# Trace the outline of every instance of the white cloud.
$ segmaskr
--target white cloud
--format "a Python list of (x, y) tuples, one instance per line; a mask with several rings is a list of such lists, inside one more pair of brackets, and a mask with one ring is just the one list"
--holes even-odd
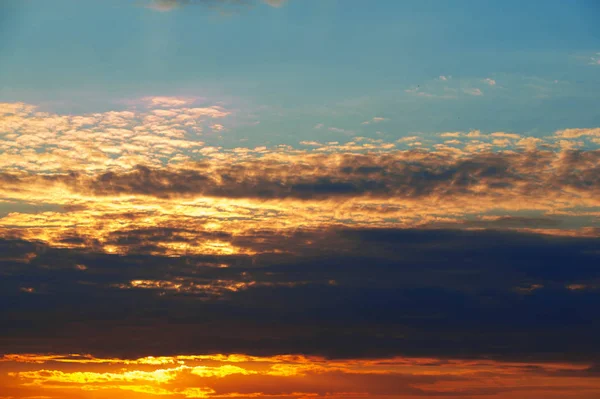
[(475, 96), (482, 96), (483, 94), (483, 92), (478, 88), (470, 88), (468, 89), (463, 89), (463, 92), (470, 95)]
[(328, 130), (332, 132), (339, 133), (348, 133), (350, 132), (346, 130), (341, 128), (333, 127), (329, 127)]
[(388, 118), (378, 117), (373, 117), (371, 120), (363, 122), (362, 124), (364, 125), (368, 125), (372, 123), (379, 123), (390, 120)]

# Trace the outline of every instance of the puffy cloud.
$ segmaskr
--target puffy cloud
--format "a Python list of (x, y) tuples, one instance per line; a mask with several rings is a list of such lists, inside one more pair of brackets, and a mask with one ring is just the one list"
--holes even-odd
[(577, 138), (585, 136), (589, 136), (600, 137), (600, 128), (572, 128), (556, 131), (555, 134), (557, 137), (566, 138)]
[(151, 108), (134, 111), (114, 111), (74, 116), (60, 115), (37, 111), (35, 107), (22, 104), (0, 103), (0, 149), (3, 153), (0, 163), (0, 170), (26, 170), (45, 173), (69, 170), (86, 170), (127, 169), (138, 163), (160, 165), (167, 159), (205, 145), (199, 138), (205, 125), (212, 125), (211, 121), (227, 117), (231, 113), (218, 106), (194, 107), (185, 99), (169, 97), (154, 97), (142, 101)]

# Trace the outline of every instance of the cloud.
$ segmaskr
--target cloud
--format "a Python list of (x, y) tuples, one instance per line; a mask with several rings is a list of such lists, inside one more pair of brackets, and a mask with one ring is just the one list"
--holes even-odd
[[(267, 239), (258, 248), (255, 230), (278, 231), (286, 235), (298, 227), (320, 229), (339, 224), (402, 228), (439, 225), (460, 229), (475, 227), (474, 219), (494, 213), (513, 218), (511, 223), (496, 223), (492, 228), (517, 230), (528, 229), (547, 234), (592, 236), (597, 233), (593, 207), (599, 206), (598, 150), (577, 148), (580, 144), (570, 138), (593, 137), (594, 129), (566, 129), (547, 139), (527, 137), (514, 133), (473, 131), (410, 136), (395, 142), (359, 137), (345, 143), (304, 140), (301, 147), (217, 148), (198, 140), (205, 126), (214, 126), (214, 119), (226, 121), (231, 112), (217, 106), (199, 106), (183, 98), (151, 98), (149, 107), (76, 116), (42, 113), (23, 104), (3, 105), (5, 135), (0, 141), (7, 154), (0, 161), (0, 198), (9, 210), (0, 219), (0, 234), (5, 237), (38, 240), (63, 248), (88, 248), (109, 253), (142, 253), (160, 255), (205, 254), (251, 254), (255, 252), (283, 250)], [(557, 226), (527, 224), (520, 212), (534, 213), (533, 218), (554, 217)], [(461, 139), (439, 142), (449, 137)], [(405, 144), (413, 150), (401, 150)]]
[(469, 95), (476, 96), (482, 96), (483, 94), (483, 92), (478, 88), (469, 88), (467, 89), (463, 89), (463, 92)]
[(389, 120), (388, 118), (378, 117), (373, 117), (372, 119), (361, 123), (364, 125), (375, 124), (387, 121)]
[[(258, 356), (290, 353), (340, 358), (402, 355), (422, 357), (490, 357), (500, 359), (593, 360), (597, 330), (592, 322), (599, 317), (599, 290), (570, 290), (573, 285), (599, 286), (597, 239), (542, 236), (533, 234), (489, 231), (341, 228), (283, 236), (276, 232), (261, 235), (262, 240), (279, 241), (282, 248), (302, 248), (302, 252), (258, 255), (193, 255), (176, 257), (105, 254), (84, 249), (58, 249), (32, 242), (2, 240), (0, 298), (3, 302), (18, 300), (19, 312), (3, 309), (0, 333), (6, 353), (91, 353), (97, 356), (120, 356), (135, 357), (207, 353), (245, 353)], [(543, 288), (525, 293), (517, 289), (535, 285)], [(9, 259), (24, 259), (29, 252), (36, 255), (24, 263)], [(53, 305), (43, 313), (36, 311), (50, 301)], [(21, 292), (22, 285), (35, 288), (33, 293)], [(329, 243), (327, 247), (310, 245), (308, 241)], [(136, 341), (122, 340), (122, 336), (137, 336)], [(78, 264), (87, 265), (85, 270), (77, 269)]]
[[(231, 6), (238, 6), (251, 4), (253, 0), (150, 0), (147, 8), (162, 12), (167, 12), (184, 6), (195, 5), (202, 5), (210, 7)], [(261, 2), (273, 7), (282, 7), (288, 0), (262, 0)]]
[(145, 97), (141, 99), (141, 101), (147, 103), (152, 106), (159, 107), (180, 107), (193, 104), (196, 100), (196, 98), (184, 97), (174, 97), (158, 96), (153, 97)]
[[(93, 392), (96, 398), (106, 390), (108, 395), (121, 391), (142, 394), (200, 398), (247, 397), (291, 398), (309, 397), (338, 399), (363, 397), (386, 398), (393, 396), (427, 397), (438, 396), (462, 397), (467, 393), (472, 397), (508, 394), (502, 398), (522, 392), (543, 397), (575, 389), (594, 392), (597, 378), (586, 374), (586, 365), (562, 363), (524, 363), (428, 358), (396, 358), (366, 360), (350, 359), (334, 361), (318, 357), (291, 356), (253, 357), (242, 355), (218, 356), (181, 356), (160, 358), (178, 366), (152, 366), (142, 363), (148, 371), (143, 371), (128, 361), (127, 368), (118, 369), (124, 362), (120, 359), (90, 358), (91, 364), (79, 363), (79, 372), (47, 360), (42, 360), (44, 369), (8, 373), (10, 379), (18, 383), (23, 390), (18, 392), (20, 398), (27, 387), (34, 387), (47, 398), (64, 397), (70, 398), (73, 393)], [(484, 376), (497, 382), (482, 389), (480, 381)], [(15, 367), (11, 362), (3, 367)]]
[[(509, 152), (503, 153), (485, 152), (467, 155), (438, 154), (434, 152), (418, 152), (396, 151), (379, 154), (332, 154), (296, 155), (281, 153), (272, 159), (261, 157), (248, 157), (237, 163), (229, 155), (220, 160), (190, 162), (176, 168), (165, 168), (138, 166), (129, 171), (100, 173), (88, 176), (75, 173), (41, 177), (5, 173), (0, 176), (8, 187), (23, 188), (28, 185), (65, 186), (77, 193), (99, 196), (124, 195), (140, 195), (167, 198), (175, 196), (198, 197), (320, 200), (335, 197), (423, 198), (434, 197), (438, 199), (456, 200), (463, 198), (494, 196), (499, 204), (504, 197), (507, 202), (516, 195), (523, 196), (541, 193), (547, 197), (578, 200), (568, 193), (575, 189), (581, 201), (585, 195), (591, 200), (600, 187), (594, 177), (600, 157), (599, 151), (560, 151), (539, 151), (534, 154)], [(492, 137), (515, 139), (520, 136), (504, 133), (496, 133)], [(479, 137), (480, 133), (470, 132), (470, 136)], [(304, 143), (315, 146), (320, 143)], [(574, 169), (579, 177), (575, 178)]]
[(353, 132), (342, 128), (334, 127), (329, 127), (327, 130), (331, 132), (337, 133), (348, 134), (352, 134)]
[(0, 103), (0, 125), (4, 134), (0, 139), (0, 150), (5, 154), (0, 161), (0, 170), (27, 170), (39, 172), (52, 172), (77, 169), (86, 171), (127, 168), (140, 163), (151, 165), (163, 164), (166, 158), (171, 158), (205, 145), (199, 138), (207, 127), (214, 126), (214, 120), (223, 120), (232, 113), (219, 106), (193, 106), (195, 99), (172, 97), (149, 97), (139, 101), (146, 106), (129, 110), (81, 115), (63, 115), (41, 112), (34, 107), (23, 104)]
[(583, 137), (587, 136), (600, 137), (600, 128), (572, 128), (556, 131), (555, 134), (557, 137), (566, 138), (576, 138)]
[(496, 80), (491, 78), (471, 77), (458, 77), (460, 78), (442, 75), (437, 78), (429, 80), (417, 85), (404, 90), (408, 94), (424, 98), (435, 99), (453, 99), (468, 98), (468, 96), (482, 96), (485, 94), (483, 90), (477, 87), (483, 83), (487, 86), (492, 87), (498, 87)]
[[(423, 396), (508, 395), (527, 390), (548, 398), (546, 378), (526, 386), (513, 383), (482, 387), (481, 379), (518, 373), (547, 378), (594, 378), (600, 304), (599, 244), (600, 152), (593, 148), (594, 128), (563, 129), (548, 137), (531, 137), (513, 132), (457, 131), (413, 134), (395, 142), (358, 136), (346, 142), (303, 141), (299, 147), (224, 148), (204, 143), (204, 129), (217, 125), (228, 126), (231, 111), (196, 98), (150, 97), (125, 110), (75, 115), (42, 112), (26, 104), (1, 105), (0, 200), (7, 211), (0, 216), (0, 303), (11, 304), (0, 309), (0, 338), (5, 353), (14, 353), (0, 367), (14, 374), (0, 373), (0, 387), (10, 379), (8, 396), (29, 397), (32, 386), (61, 399), (92, 388), (99, 398), (122, 391), (178, 397), (249, 397), (260, 394), (281, 397)], [(539, 366), (550, 361), (569, 362), (564, 372), (557, 366)], [(301, 360), (274, 358), (282, 354), (301, 356)], [(519, 368), (509, 362), (535, 362)], [(456, 368), (439, 373), (450, 362)]]

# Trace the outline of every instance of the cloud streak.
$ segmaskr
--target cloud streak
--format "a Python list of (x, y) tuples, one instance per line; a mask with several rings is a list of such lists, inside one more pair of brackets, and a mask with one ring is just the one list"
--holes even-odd
[[(90, 363), (80, 363), (81, 371), (64, 370), (64, 364), (54, 363), (50, 360), (41, 360), (41, 367), (52, 367), (37, 370), (8, 372), (8, 381), (19, 382), (23, 393), (28, 387), (48, 398), (69, 397), (74, 390), (103, 395), (103, 391), (124, 392), (182, 398), (266, 397), (271, 398), (357, 398), (366, 396), (380, 398), (400, 395), (411, 398), (437, 396), (459, 397), (467, 393), (473, 397), (491, 395), (514, 395), (520, 392), (551, 395), (558, 394), (575, 386), (589, 390), (591, 395), (597, 391), (593, 385), (597, 379), (586, 375), (586, 366), (561, 363), (502, 363), (490, 361), (473, 361), (403, 358), (331, 361), (323, 358), (298, 356), (254, 357), (242, 355), (222, 356), (184, 356), (160, 358), (164, 365), (147, 366), (156, 358), (145, 358), (132, 362), (115, 359), (89, 358)], [(483, 388), (483, 380), (491, 375), (498, 382)], [(91, 368), (88, 364), (103, 365), (100, 370)], [(527, 385), (514, 376), (527, 377)], [(125, 362), (127, 368), (115, 369)], [(8, 362), (3, 368), (14, 366)], [(147, 370), (139, 369), (141, 363)]]
[(167, 12), (179, 8), (192, 5), (199, 5), (211, 8), (237, 7), (251, 4), (256, 2), (260, 2), (273, 7), (282, 7), (288, 0), (263, 0), (259, 1), (247, 0), (151, 0), (147, 6), (147, 8), (162, 12)]

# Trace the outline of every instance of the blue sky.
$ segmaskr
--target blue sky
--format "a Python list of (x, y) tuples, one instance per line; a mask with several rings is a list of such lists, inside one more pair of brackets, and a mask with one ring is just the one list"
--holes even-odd
[[(417, 132), (426, 133), (478, 129), (485, 132), (509, 131), (542, 137), (564, 127), (592, 127), (600, 124), (600, 65), (594, 63), (600, 48), (600, 30), (594, 22), (600, 9), (593, 1), (498, 2), (482, 1), (429, 1), (291, 0), (276, 8), (256, 1), (244, 6), (208, 7), (199, 3), (157, 11), (149, 1), (29, 0), (2, 2), (0, 12), (4, 17), (0, 48), (3, 54), (0, 66), (0, 100), (30, 102), (52, 111), (75, 114), (116, 109), (132, 98), (154, 95), (202, 97), (207, 103), (222, 104), (237, 112), (221, 145), (239, 146), (239, 139), (256, 144), (295, 144), (308, 139), (343, 140), (356, 136), (395, 139)], [(361, 125), (375, 116), (388, 119), (384, 123)]]

